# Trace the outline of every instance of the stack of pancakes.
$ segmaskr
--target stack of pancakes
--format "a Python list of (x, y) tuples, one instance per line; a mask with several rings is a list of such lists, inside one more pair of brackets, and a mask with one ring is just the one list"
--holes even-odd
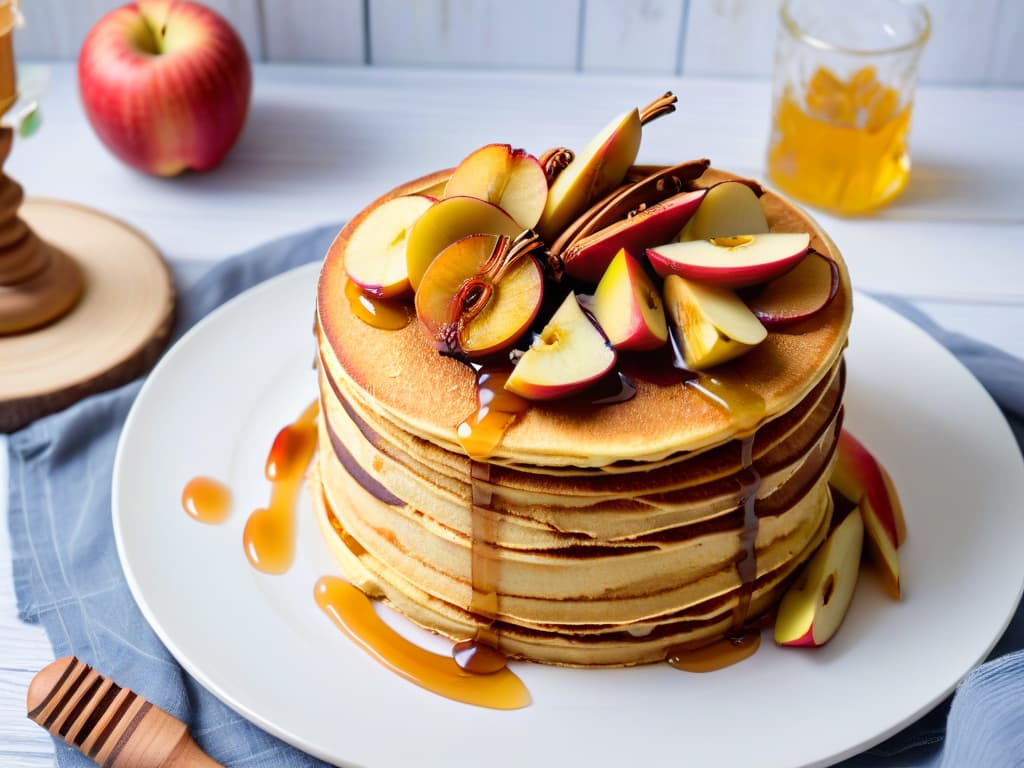
[[(772, 610), (791, 576), (830, 530), (831, 499), (827, 483), (840, 424), (844, 380), (842, 359), (851, 313), (850, 281), (836, 247), (809, 217), (770, 192), (761, 198), (772, 231), (810, 231), (812, 247), (840, 264), (840, 293), (823, 311), (768, 338), (749, 353), (690, 382), (636, 376), (636, 396), (624, 402), (596, 406), (583, 399), (533, 404), (517, 418), (487, 459), (471, 459), (461, 447), (455, 429), (477, 409), (476, 374), (470, 366), (438, 354), (431, 338), (414, 322), (398, 331), (376, 329), (354, 316), (345, 297), (344, 249), (357, 217), (339, 235), (327, 255), (319, 283), (317, 323), (321, 411), (318, 459), (312, 477), (313, 497), (323, 533), (345, 574), (369, 595), (382, 598), (417, 623), (461, 641), (484, 633), (508, 655), (548, 663), (584, 666), (628, 665), (663, 660), (668, 652), (707, 644)], [(421, 190), (444, 179), (444, 174), (398, 188), (375, 202)], [(697, 182), (706, 186), (728, 176), (711, 170)]]

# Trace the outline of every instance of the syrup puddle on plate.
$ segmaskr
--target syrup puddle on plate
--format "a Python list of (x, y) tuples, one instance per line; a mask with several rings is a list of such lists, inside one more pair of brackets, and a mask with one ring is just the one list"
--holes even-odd
[[(372, 601), (354, 586), (337, 576), (322, 576), (313, 589), (315, 602), (342, 633), (389, 671), (425, 689), (450, 699), (475, 706), (504, 710), (523, 708), (530, 703), (529, 691), (519, 677), (507, 668), (505, 655), (479, 637), (454, 643), (450, 657), (432, 653), (403, 638), (377, 616)], [(243, 548), (247, 559), (254, 569), (276, 576), (287, 572), (295, 559), (296, 507), (306, 473), (316, 451), (319, 404), (314, 400), (296, 420), (279, 431), (266, 458), (264, 473), (272, 487), (268, 507), (255, 510), (247, 519), (243, 534)], [(230, 515), (232, 494), (227, 485), (213, 478), (200, 475), (191, 479), (183, 488), (181, 500), (185, 512), (195, 520), (209, 524), (223, 523)]]

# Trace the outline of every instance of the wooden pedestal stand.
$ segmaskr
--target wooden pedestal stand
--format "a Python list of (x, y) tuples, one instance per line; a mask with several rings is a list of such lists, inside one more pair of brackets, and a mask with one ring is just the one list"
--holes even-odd
[[(20, 185), (0, 172), (0, 432), (12, 431), (40, 416), (59, 410), (87, 395), (117, 386), (141, 374), (156, 360), (167, 340), (173, 319), (174, 287), (168, 268), (156, 248), (143, 235), (121, 222), (86, 207), (52, 200), (23, 200)], [(0, 127), (0, 167), (11, 149), (12, 131)]]

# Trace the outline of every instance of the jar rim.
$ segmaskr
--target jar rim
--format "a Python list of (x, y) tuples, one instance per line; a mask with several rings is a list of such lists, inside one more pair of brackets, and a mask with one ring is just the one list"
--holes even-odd
[(907, 42), (887, 47), (871, 48), (861, 48), (842, 45), (828, 41), (806, 31), (795, 18), (791, 10), (794, 0), (783, 0), (780, 7), (779, 15), (783, 26), (792, 37), (812, 47), (822, 50), (857, 56), (875, 56), (900, 53), (922, 48), (931, 35), (931, 16), (924, 4), (913, 0), (893, 0), (891, 4), (902, 6), (917, 14), (916, 20), (920, 28), (917, 34)]

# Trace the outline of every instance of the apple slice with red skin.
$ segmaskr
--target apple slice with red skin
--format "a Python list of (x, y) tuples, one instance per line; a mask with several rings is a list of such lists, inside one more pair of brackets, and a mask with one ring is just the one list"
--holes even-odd
[(676, 238), (680, 241), (701, 240), (734, 235), (746, 235), (768, 233), (769, 227), (759, 197), (749, 185), (741, 181), (732, 180), (718, 183), (708, 189), (707, 194), (696, 212)]
[(667, 242), (698, 208), (707, 190), (696, 190), (675, 195), (645, 208), (637, 214), (614, 223), (575, 242), (561, 254), (566, 274), (593, 284), (600, 279), (614, 256), (622, 249), (640, 254), (645, 248)]
[(837, 449), (837, 459), (829, 482), (835, 490), (854, 504), (859, 504), (863, 498), (867, 497), (894, 547), (900, 547), (908, 534), (901, 504), (890, 475), (865, 446), (847, 430), (843, 429), (838, 440)]
[(581, 308), (574, 293), (570, 293), (516, 364), (505, 385), (506, 389), (522, 397), (532, 400), (552, 400), (567, 397), (585, 389), (595, 383), (614, 367), (618, 357), (603, 335)]
[(855, 508), (832, 530), (819, 548), (806, 564), (794, 583), (789, 587), (779, 605), (775, 621), (774, 638), (777, 644), (787, 646), (822, 646), (834, 636), (846, 615), (854, 594), (858, 578), (864, 537), (864, 526), (860, 508)]
[(541, 246), (535, 235), (530, 235), (514, 241), (505, 236), (471, 235), (457, 241), (443, 250), (425, 271), (415, 296), (417, 316), (443, 353), (474, 359), (489, 355), (512, 346), (533, 322), (543, 298), (543, 271), (536, 259), (530, 254)]
[(407, 269), (409, 280), (413, 290), (418, 290), (420, 281), (427, 268), (442, 250), (463, 237), (475, 234), (487, 234), (514, 237), (521, 233), (522, 229), (517, 222), (498, 206), (474, 197), (456, 196), (443, 199), (422, 214), (408, 234), (406, 246)]
[(370, 211), (358, 224), (349, 236), (344, 258), (346, 272), (351, 280), (365, 293), (376, 298), (389, 298), (402, 295), (410, 290), (407, 267), (406, 244), (409, 231), (422, 214), (436, 202), (433, 198), (420, 195), (409, 195), (392, 198)]
[(522, 149), (513, 149), (509, 144), (488, 144), (474, 151), (459, 163), (448, 182), (443, 197), (466, 196), (475, 197), (497, 205), (516, 221), (525, 230), (536, 225), (544, 208), (548, 193), (548, 184), (545, 172), (537, 158)]
[(741, 288), (774, 279), (794, 267), (807, 252), (810, 240), (809, 233), (765, 233), (722, 237), (712, 239), (670, 243), (647, 249), (647, 255), (656, 273), (663, 277), (672, 274), (728, 288)]
[(797, 265), (781, 276), (765, 284), (754, 294), (746, 298), (747, 305), (767, 329), (783, 328), (810, 318), (828, 306), (838, 293), (840, 282), (840, 271), (835, 262), (812, 249)]
[(658, 290), (639, 263), (624, 249), (620, 249), (607, 268), (596, 289), (593, 298), (593, 315), (610, 343), (618, 350), (653, 350), (667, 343), (668, 333), (663, 304)]
[(640, 110), (634, 108), (613, 119), (587, 144), (557, 176), (550, 187), (544, 209), (536, 228), (546, 242), (554, 242), (565, 227), (589, 206), (619, 186), (635, 160), (640, 144), (643, 124), (674, 110), (675, 97), (669, 92)]

